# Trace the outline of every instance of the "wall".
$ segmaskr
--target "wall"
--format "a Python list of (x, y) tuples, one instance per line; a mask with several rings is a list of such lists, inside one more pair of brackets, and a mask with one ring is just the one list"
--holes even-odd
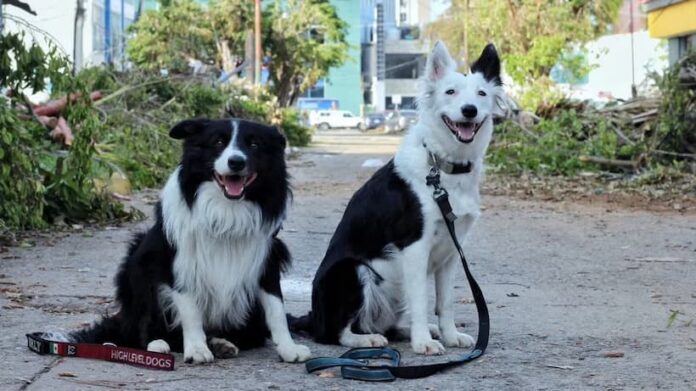
[(339, 100), (340, 109), (350, 111), (359, 116), (362, 102), (361, 65), (361, 47), (360, 40), (361, 36), (360, 21), (361, 11), (360, 6), (360, 2), (351, 0), (330, 0), (337, 10), (338, 16), (347, 23), (347, 41), (350, 46), (348, 55), (349, 59), (341, 66), (330, 70), (325, 87), (324, 98)]

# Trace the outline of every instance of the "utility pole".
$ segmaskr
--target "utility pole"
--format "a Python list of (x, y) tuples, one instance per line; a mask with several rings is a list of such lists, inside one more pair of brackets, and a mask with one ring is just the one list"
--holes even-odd
[(632, 80), (631, 89), (632, 97), (636, 98), (637, 94), (637, 90), (635, 82), (635, 65), (634, 42), (634, 21), (633, 4), (633, 0), (629, 1), (630, 18), (629, 27), (630, 31), (631, 53), (631, 74)]
[(77, 0), (77, 5), (74, 23), (73, 60), (73, 73), (77, 74), (83, 65), (83, 31), (85, 10), (84, 5), (84, 0)]
[(125, 37), (125, 0), (121, 0), (120, 7), (120, 25), (119, 54), (121, 66), (121, 71), (125, 70), (125, 46), (126, 42)]
[(254, 74), (254, 81), (256, 85), (261, 85), (261, 65), (262, 61), (261, 38), (261, 0), (255, 0), (255, 30), (254, 35), (255, 47)]
[(464, 24), (463, 41), (464, 59), (465, 63), (469, 60), (468, 58), (469, 54), (468, 45), (468, 37), (469, 15), (469, 0), (465, 0), (464, 6), (465, 6), (464, 20)]
[(112, 61), (112, 51), (111, 28), (111, 0), (104, 0), (104, 57), (106, 65), (111, 65)]

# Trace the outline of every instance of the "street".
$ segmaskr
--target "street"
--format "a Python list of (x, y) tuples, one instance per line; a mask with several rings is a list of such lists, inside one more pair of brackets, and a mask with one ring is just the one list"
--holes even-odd
[[(482, 216), (465, 245), (465, 253), (488, 301), (492, 325), (490, 346), (484, 357), (472, 363), (422, 380), (400, 380), (388, 385), (343, 380), (333, 370), (318, 375), (306, 373), (302, 364), (281, 363), (272, 347), (240, 352), (239, 357), (201, 366), (184, 364), (180, 353), (174, 372), (161, 372), (101, 361), (38, 355), (27, 350), (25, 332), (71, 330), (96, 319), (112, 306), (113, 278), (132, 234), (147, 227), (150, 221), (101, 228), (75, 227), (73, 234), (38, 238), (34, 246), (10, 248), (0, 258), (0, 390), (140, 389), (323, 390), (363, 389), (436, 390), (600, 389), (621, 390), (647, 389), (696, 390), (696, 216), (673, 213), (654, 213), (594, 205), (533, 201), (486, 195), (484, 187)], [(281, 235), (293, 254), (294, 266), (282, 282), (287, 310), (297, 316), (309, 310), (312, 276), (351, 194), (373, 173), (378, 162), (386, 163), (401, 138), (397, 136), (363, 134), (353, 130), (319, 132), (311, 145), (289, 159), (295, 200)], [(476, 336), (476, 312), (462, 271), (455, 292), (457, 319), (467, 333)], [(402, 352), (404, 364), (434, 362), (454, 356), (417, 357), (406, 342), (392, 344)], [(301, 338), (316, 356), (338, 356), (347, 348), (320, 345)], [(155, 192), (145, 192), (136, 197), (149, 213)], [(464, 353), (463, 349), (449, 349), (448, 354)]]

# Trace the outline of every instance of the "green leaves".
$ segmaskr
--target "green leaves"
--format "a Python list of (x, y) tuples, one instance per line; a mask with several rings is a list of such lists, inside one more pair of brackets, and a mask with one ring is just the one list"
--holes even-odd
[(337, 15), (336, 10), (328, 1), (312, 0), (288, 0), (282, 2), (277, 0), (265, 10), (263, 18), (263, 35), (265, 52), (270, 58), (270, 78), (273, 91), (278, 97), (278, 103), (283, 107), (291, 106), (301, 93), (314, 86), (317, 81), (327, 76), (330, 68), (343, 64), (348, 58), (347, 54), (349, 46), (345, 40), (346, 25)]
[[(512, 1), (502, 0), (453, 0), (450, 10), (442, 18), (431, 25), (428, 32), (431, 37), (445, 40), (449, 48), (460, 48), (459, 59), (474, 59), (487, 42), (494, 42), (503, 58), (505, 69), (515, 82), (526, 90), (534, 86), (539, 80), (548, 79), (552, 68), (558, 64), (562, 66), (571, 79), (579, 79), (588, 74), (590, 68), (582, 53), (582, 45), (608, 30), (618, 15), (623, 0), (563, 0), (557, 1), (523, 0)], [(465, 43), (464, 37), (467, 37), (468, 53), (464, 53)], [(536, 106), (525, 106), (533, 111)]]
[(133, 36), (128, 42), (127, 51), (129, 59), (140, 68), (150, 70), (168, 69), (173, 72), (183, 72), (189, 69), (188, 63), (190, 59), (195, 59), (207, 64), (214, 63), (228, 70), (232, 62), (229, 56), (239, 57), (243, 54), (246, 31), (252, 27), (252, 10), (253, 2), (246, 0), (213, 0), (205, 7), (192, 0), (173, 0), (164, 3), (159, 11), (149, 10), (129, 29)]

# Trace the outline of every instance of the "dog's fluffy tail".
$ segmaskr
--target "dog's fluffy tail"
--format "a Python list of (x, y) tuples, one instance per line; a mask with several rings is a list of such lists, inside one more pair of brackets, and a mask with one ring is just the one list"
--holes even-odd
[(313, 330), (312, 319), (311, 314), (312, 316), (311, 310), (310, 312), (300, 317), (296, 317), (290, 314), (287, 314), (288, 325), (291, 332), (307, 335), (311, 335)]
[(119, 346), (124, 344), (122, 325), (118, 315), (115, 316), (105, 317), (93, 325), (69, 334), (68, 338), (71, 342), (80, 343), (102, 343), (109, 342)]

